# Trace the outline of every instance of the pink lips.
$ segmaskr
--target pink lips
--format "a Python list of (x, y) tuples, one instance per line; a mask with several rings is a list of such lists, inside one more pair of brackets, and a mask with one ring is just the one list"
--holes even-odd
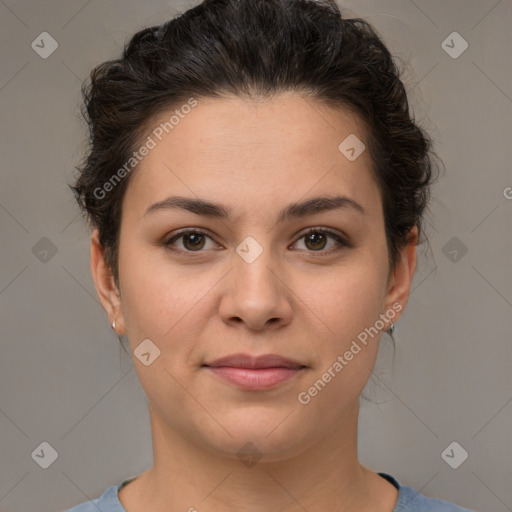
[(203, 365), (215, 375), (222, 379), (247, 390), (263, 390), (273, 388), (285, 381), (300, 373), (305, 366), (291, 359), (272, 354), (256, 357), (244, 354), (234, 354)]

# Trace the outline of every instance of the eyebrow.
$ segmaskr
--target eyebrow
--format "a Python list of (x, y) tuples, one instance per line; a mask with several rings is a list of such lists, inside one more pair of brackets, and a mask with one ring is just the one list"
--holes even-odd
[[(280, 223), (292, 218), (299, 218), (319, 213), (325, 211), (329, 211), (339, 209), (348, 209), (358, 212), (363, 215), (366, 215), (366, 210), (358, 203), (349, 197), (341, 195), (326, 197), (316, 197), (300, 202), (296, 202), (291, 204), (286, 207), (279, 213), (277, 222)], [(146, 216), (152, 212), (179, 208), (203, 216), (228, 220), (231, 217), (232, 209), (225, 206), (201, 199), (192, 198), (181, 196), (171, 196), (163, 200), (150, 205), (142, 216)]]

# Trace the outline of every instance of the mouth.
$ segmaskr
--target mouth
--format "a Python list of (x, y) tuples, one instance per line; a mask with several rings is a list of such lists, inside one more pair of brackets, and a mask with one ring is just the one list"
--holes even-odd
[(203, 365), (202, 366), (216, 377), (224, 381), (246, 390), (260, 391), (274, 388), (304, 372), (308, 367), (292, 359), (272, 354), (256, 357), (245, 354), (234, 354)]

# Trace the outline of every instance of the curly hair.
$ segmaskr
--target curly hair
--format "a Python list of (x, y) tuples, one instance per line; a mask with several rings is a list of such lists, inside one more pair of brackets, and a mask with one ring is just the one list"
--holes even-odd
[(123, 195), (132, 173), (125, 173), (115, 186), (103, 187), (130, 159), (153, 121), (161, 114), (193, 98), (235, 96), (242, 98), (268, 98), (290, 90), (325, 105), (355, 112), (363, 122), (367, 132), (366, 146), (370, 153), (374, 175), (381, 194), (390, 269), (396, 265), (400, 249), (411, 242), (410, 229), (416, 225), (421, 240), (424, 210), (427, 206), (436, 168), (432, 142), (410, 113), (407, 95), (395, 61), (376, 31), (369, 23), (359, 18), (345, 20), (334, 0), (205, 0), (163, 24), (139, 30), (125, 46), (121, 58), (101, 63), (91, 71), (89, 83), (82, 84), (83, 105), (82, 113), (89, 127), (89, 149), (78, 169), (80, 174), (71, 188), (82, 211), (92, 226), (98, 229), (100, 242), (105, 251), (105, 258), (118, 285), (118, 249)]

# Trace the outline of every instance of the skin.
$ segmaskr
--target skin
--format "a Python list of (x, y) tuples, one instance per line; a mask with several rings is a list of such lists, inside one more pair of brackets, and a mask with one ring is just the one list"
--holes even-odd
[[(148, 398), (155, 464), (118, 493), (126, 512), (145, 510), (153, 512), (197, 510), (201, 512), (247, 511), (254, 512), (392, 511), (398, 494), (394, 486), (357, 461), (357, 432), (360, 396), (374, 366), (381, 332), (372, 339), (306, 406), (298, 402), (298, 393), (308, 390), (365, 329), (398, 302), (403, 308), (392, 320), (395, 324), (406, 305), (416, 265), (417, 228), (413, 228), (413, 242), (402, 250), (400, 260), (393, 270), (388, 265), (381, 196), (372, 174), (369, 151), (365, 151), (354, 161), (349, 161), (337, 148), (350, 133), (365, 141), (365, 130), (357, 117), (346, 110), (334, 110), (289, 92), (268, 101), (250, 101), (237, 98), (203, 99), (140, 163), (130, 178), (123, 202), (119, 255), (119, 290), (115, 285), (95, 229), (91, 241), (91, 269), (99, 299), (118, 334), (128, 335), (132, 351), (146, 338), (160, 349), (160, 356), (147, 366), (134, 356), (134, 366)], [(308, 368), (272, 390), (250, 392), (220, 380), (201, 364), (238, 351), (255, 355), (273, 353), (298, 360)], [(320, 212), (276, 223), (278, 212), (292, 202), (336, 194), (348, 196), (366, 209), (364, 216), (351, 208)], [(232, 208), (232, 219), (211, 218), (180, 209), (159, 210), (144, 216), (147, 207), (173, 194), (209, 200)], [(204, 229), (208, 236), (199, 239), (199, 253), (186, 237), (174, 241), (174, 251), (164, 245), (178, 230), (189, 227)], [(311, 242), (304, 235), (308, 228), (330, 228), (350, 241), (351, 247), (340, 246), (330, 237)], [(241, 258), (235, 250), (248, 235), (254, 238), (264, 251), (252, 264)], [(262, 458), (249, 468), (236, 455), (248, 441), (257, 447)], [(170, 117), (167, 112), (154, 125)]]

